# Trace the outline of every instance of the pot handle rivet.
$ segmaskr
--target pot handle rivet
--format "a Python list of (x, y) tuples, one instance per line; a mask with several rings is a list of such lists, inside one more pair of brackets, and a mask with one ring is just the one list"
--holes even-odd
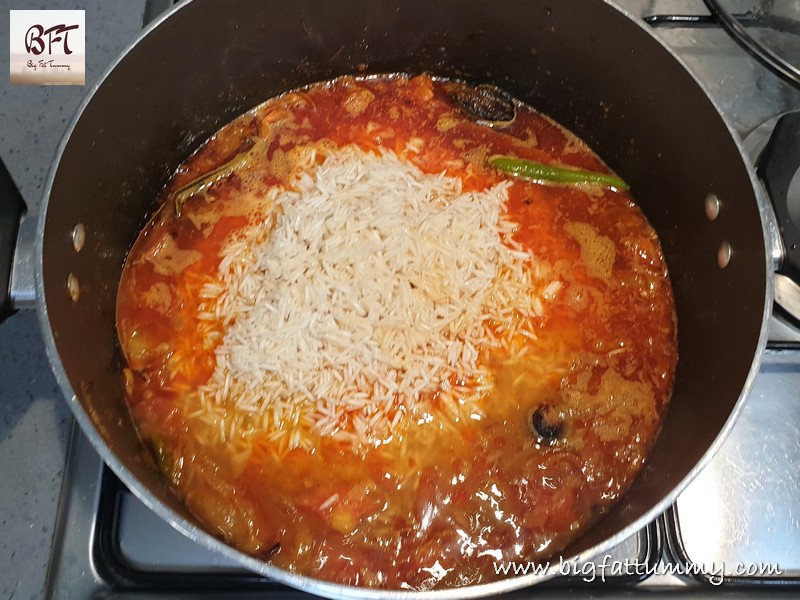
[(706, 196), (705, 201), (705, 213), (709, 221), (713, 221), (719, 216), (720, 208), (720, 200), (715, 194), (711, 193)]
[(85, 227), (82, 223), (78, 223), (72, 230), (72, 242), (76, 253), (81, 251), (85, 244), (86, 235), (85, 231)]
[(727, 241), (723, 241), (720, 245), (717, 255), (717, 260), (719, 268), (722, 269), (726, 268), (730, 262), (732, 250), (730, 245)]
[(70, 272), (67, 278), (67, 283), (66, 287), (69, 295), (74, 304), (78, 301), (80, 293), (80, 289), (78, 279), (74, 274)]

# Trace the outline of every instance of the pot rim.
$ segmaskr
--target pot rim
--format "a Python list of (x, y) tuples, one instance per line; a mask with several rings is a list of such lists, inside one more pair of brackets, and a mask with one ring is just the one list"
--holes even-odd
[[(549, 560), (547, 571), (512, 577), (478, 585), (436, 590), (390, 590), (343, 585), (289, 572), (236, 550), (180, 515), (163, 503), (143, 485), (111, 450), (84, 409), (70, 383), (61, 361), (50, 324), (43, 280), (43, 243), (48, 205), (52, 188), (63, 154), (84, 111), (108, 76), (127, 55), (160, 24), (190, 4), (194, 0), (184, 0), (149, 23), (140, 33), (108, 66), (87, 91), (71, 120), (59, 145), (45, 181), (36, 230), (34, 261), (37, 315), (48, 358), (59, 387), (81, 429), (106, 464), (143, 504), (188, 538), (242, 565), (250, 570), (297, 589), (330, 598), (380, 598), (397, 599), (428, 598), (474, 598), (507, 592), (534, 585), (559, 575), (559, 560)], [(632, 21), (667, 52), (687, 72), (709, 101), (730, 134), (750, 179), (761, 222), (766, 264), (765, 299), (762, 316), (762, 323), (754, 357), (741, 392), (728, 418), (715, 439), (689, 473), (667, 494), (640, 517), (617, 533), (583, 552), (562, 559), (566, 562), (583, 561), (607, 551), (648, 524), (667, 509), (717, 452), (740, 415), (760, 368), (767, 341), (768, 323), (774, 294), (773, 219), (770, 206), (748, 157), (733, 127), (704, 85), (681, 58), (640, 19), (611, 0), (599, 0)]]

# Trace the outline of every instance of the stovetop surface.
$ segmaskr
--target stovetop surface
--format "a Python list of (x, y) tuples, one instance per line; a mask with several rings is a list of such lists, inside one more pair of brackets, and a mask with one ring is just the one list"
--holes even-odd
[[(774, 318), (770, 330), (771, 344), (742, 415), (720, 451), (671, 508), (653, 523), (616, 547), (610, 554), (571, 567), (570, 576), (516, 595), (554, 596), (582, 591), (594, 594), (632, 595), (660, 593), (702, 596), (706, 595), (800, 594), (800, 412), (800, 333)], [(283, 597), (301, 594), (247, 572), (181, 536), (142, 505), (109, 472), (78, 429), (73, 430), (46, 592), (49, 597), (87, 598), (92, 597), (144, 598), (213, 596), (234, 597), (269, 592)], [(741, 138), (778, 114), (800, 107), (800, 92), (788, 87), (752, 60), (718, 28), (659, 28), (656, 33), (669, 44), (703, 82)], [(701, 13), (699, 2), (626, 0), (617, 3), (637, 15)]]

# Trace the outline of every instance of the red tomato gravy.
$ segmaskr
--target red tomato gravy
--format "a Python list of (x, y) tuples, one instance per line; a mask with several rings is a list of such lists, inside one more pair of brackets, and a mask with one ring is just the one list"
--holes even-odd
[(581, 140), (545, 116), (521, 104), (512, 125), (491, 128), (471, 120), (453, 104), (447, 83), (424, 75), (337, 79), (273, 98), (225, 126), (180, 167), (161, 194), (162, 207), (144, 229), (128, 256), (117, 299), (117, 330), (128, 364), (123, 380), (132, 418), (166, 480), (209, 531), (241, 550), (289, 571), (345, 584), (370, 587), (424, 589), (470, 585), (497, 579), (494, 563), (507, 560), (539, 561), (556, 554), (607, 511), (628, 488), (656, 439), (671, 394), (677, 357), (675, 307), (666, 265), (656, 234), (628, 192), (588, 185), (545, 184), (515, 179), (508, 189), (507, 217), (519, 225), (513, 239), (549, 267), (562, 287), (533, 322), (536, 332), (523, 361), (489, 352), (482, 355), (495, 380), (482, 406), (486, 417), (449, 427), (404, 425), (404, 445), (360, 446), (318, 436), (311, 448), (286, 448), (264, 436), (251, 438), (245, 450), (234, 442), (239, 432), (210, 437), (186, 407), (186, 400), (211, 378), (224, 326), (200, 323), (201, 288), (220, 268), (220, 252), (231, 235), (247, 225), (252, 214), (236, 208), (242, 181), (236, 171), (188, 199), (177, 215), (173, 198), (176, 191), (262, 141), (264, 151), (254, 167), (264, 188), (286, 184), (294, 148), (317, 144), (328, 150), (353, 144), (365, 151), (390, 151), (427, 173), (461, 177), (465, 190), (481, 190), (510, 179), (487, 163), (488, 156), (504, 154), (560, 166), (608, 172), (606, 165)]

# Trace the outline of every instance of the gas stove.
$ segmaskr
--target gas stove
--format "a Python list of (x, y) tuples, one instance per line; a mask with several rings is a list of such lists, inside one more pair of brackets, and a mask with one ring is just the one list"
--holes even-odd
[[(513, 595), (546, 597), (570, 594), (638, 596), (664, 594), (703, 596), (797, 595), (800, 591), (800, 429), (800, 332), (776, 315), (770, 321), (770, 339), (760, 373), (738, 422), (712, 461), (664, 514), (606, 554), (583, 563), (563, 563), (561, 577)], [(107, 469), (77, 427), (72, 430), (46, 588), (47, 598), (151, 598), (276, 596), (292, 597), (304, 594), (255, 575), (189, 541), (145, 507)], [(703, 13), (700, 2), (687, 0), (621, 0), (617, 3), (648, 23), (699, 78), (743, 140), (754, 161), (778, 115), (800, 108), (800, 91), (783, 82), (747, 55), (721, 28), (703, 19), (682, 18)], [(151, 19), (172, 3), (168, 0), (149, 2), (144, 19)]]

